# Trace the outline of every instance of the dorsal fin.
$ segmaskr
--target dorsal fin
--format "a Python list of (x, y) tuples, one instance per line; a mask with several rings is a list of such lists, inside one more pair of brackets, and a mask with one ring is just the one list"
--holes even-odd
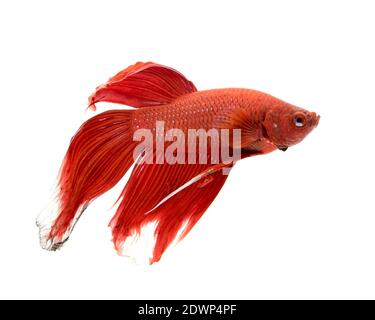
[(95, 103), (102, 101), (105, 102), (119, 103), (138, 108), (166, 104), (172, 101), (176, 98), (185, 94), (197, 91), (193, 83), (179, 72), (169, 67), (151, 62), (138, 62), (121, 71), (110, 79), (104, 84), (96, 88), (95, 92), (89, 97), (89, 108), (96, 110)]

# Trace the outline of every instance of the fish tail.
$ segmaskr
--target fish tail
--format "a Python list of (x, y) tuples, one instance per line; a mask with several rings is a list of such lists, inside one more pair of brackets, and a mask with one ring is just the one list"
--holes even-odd
[[(137, 142), (133, 141), (132, 116), (138, 110), (112, 110), (100, 114), (90, 119), (84, 123), (73, 138), (63, 162), (60, 172), (56, 197), (53, 208), (42, 213), (36, 222), (39, 227), (42, 248), (50, 250), (57, 250), (67, 240), (75, 225), (82, 213), (93, 200), (113, 187), (123, 177), (134, 161), (134, 151)], [(101, 102), (120, 103), (136, 108), (141, 108), (164, 105), (185, 94), (197, 91), (193, 83), (179, 72), (169, 67), (150, 62), (139, 62), (121, 71), (95, 90), (89, 99), (89, 108), (96, 110), (96, 103)], [(122, 225), (127, 221), (121, 220)]]
[(68, 238), (81, 214), (94, 199), (110, 189), (122, 178), (133, 162), (133, 155), (134, 143), (132, 138), (133, 134), (131, 126), (132, 113), (137, 110), (112, 110), (100, 114), (86, 121), (79, 129), (72, 139), (61, 168), (58, 181), (58, 186), (53, 208), (42, 213), (37, 220), (40, 233), (41, 246), (49, 251), (59, 249)]

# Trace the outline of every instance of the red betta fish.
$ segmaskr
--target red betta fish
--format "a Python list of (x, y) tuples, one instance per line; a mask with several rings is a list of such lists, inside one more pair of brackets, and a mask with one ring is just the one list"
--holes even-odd
[(111, 102), (129, 106), (135, 109), (112, 110), (98, 114), (84, 123), (73, 137), (60, 171), (58, 185), (56, 209), (38, 220), (42, 247), (49, 250), (56, 250), (66, 241), (79, 217), (92, 201), (116, 185), (134, 163), (134, 168), (126, 185), (120, 196), (117, 211), (110, 223), (115, 248), (121, 254), (126, 238), (140, 233), (142, 227), (150, 223), (155, 223), (153, 255), (149, 263), (157, 262), (172, 241), (184, 238), (216, 197), (226, 180), (229, 169), (241, 158), (268, 153), (278, 149), (283, 150), (302, 141), (319, 123), (318, 115), (287, 103), (272, 96), (255, 90), (234, 88), (197, 91), (196, 87), (179, 72), (171, 68), (151, 62), (139, 62), (116, 74), (106, 83), (98, 87), (89, 99), (89, 107), (94, 110), (97, 102)]

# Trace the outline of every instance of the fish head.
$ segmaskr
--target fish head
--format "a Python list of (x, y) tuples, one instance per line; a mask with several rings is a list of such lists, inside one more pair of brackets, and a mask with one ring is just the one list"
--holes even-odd
[(263, 124), (264, 130), (264, 135), (278, 148), (283, 151), (286, 151), (288, 147), (292, 146), (302, 141), (319, 123), (320, 116), (313, 112), (285, 103), (280, 103), (277, 105), (272, 107), (266, 112)]

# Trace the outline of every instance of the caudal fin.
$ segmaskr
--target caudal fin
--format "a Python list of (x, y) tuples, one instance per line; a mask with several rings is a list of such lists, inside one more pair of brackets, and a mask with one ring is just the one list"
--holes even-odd
[(83, 124), (72, 139), (68, 150), (63, 161), (59, 176), (58, 188), (55, 206), (51, 211), (41, 215), (37, 221), (40, 231), (41, 247), (50, 250), (56, 250), (67, 240), (76, 222), (91, 201), (110, 189), (122, 178), (133, 162), (133, 155), (134, 143), (132, 139), (131, 119), (133, 110), (112, 110), (100, 114), (90, 119)]
[[(133, 131), (131, 127), (131, 117), (136, 110), (111, 110), (98, 115), (84, 123), (73, 138), (66, 155), (60, 173), (55, 208), (40, 216), (37, 222), (40, 230), (41, 246), (50, 250), (56, 250), (66, 241), (80, 216), (90, 203), (94, 199), (110, 189), (122, 178), (133, 162), (133, 151), (136, 145), (133, 139)], [(166, 104), (185, 94), (196, 91), (195, 85), (179, 72), (169, 67), (150, 62), (139, 62), (122, 71), (97, 88), (95, 92), (89, 97), (89, 107), (95, 110), (95, 103), (103, 101), (123, 104), (138, 108)]]

